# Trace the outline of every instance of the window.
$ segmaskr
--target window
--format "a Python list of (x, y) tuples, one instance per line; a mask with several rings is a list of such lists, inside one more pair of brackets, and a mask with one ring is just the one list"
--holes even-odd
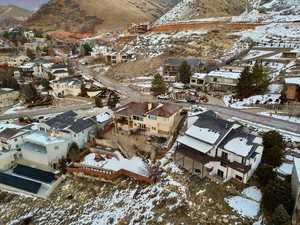
[(150, 114), (148, 118), (151, 120), (156, 120), (158, 118), (155, 116), (151, 115)]
[(201, 170), (199, 169), (195, 169), (195, 173), (200, 175), (201, 174)]
[(205, 82), (202, 80), (197, 80), (197, 84), (203, 84)]
[(54, 149), (57, 150), (60, 148), (57, 146), (56, 145)]
[(241, 181), (242, 181), (243, 178), (240, 176), (236, 175), (235, 178)]
[(213, 78), (213, 82), (217, 82), (218, 80), (218, 78)]
[(228, 153), (224, 152), (222, 152), (222, 158), (227, 159), (228, 159)]
[(145, 119), (141, 116), (133, 116), (134, 121), (135, 120), (142, 121)]
[(192, 83), (196, 83), (196, 80), (194, 79), (191, 80)]

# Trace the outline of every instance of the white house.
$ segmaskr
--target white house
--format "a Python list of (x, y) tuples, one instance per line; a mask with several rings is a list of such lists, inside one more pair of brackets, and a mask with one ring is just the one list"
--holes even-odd
[(52, 89), (54, 95), (57, 96), (61, 97), (66, 96), (73, 96), (75, 97), (80, 95), (81, 91), (81, 85), (84, 83), (80, 80), (75, 78), (67, 77), (66, 78), (62, 78), (58, 80), (51, 81), (51, 83), (50, 85)]
[(58, 163), (60, 159), (67, 157), (69, 143), (70, 141), (65, 139), (56, 137), (46, 132), (36, 131), (24, 137), (24, 144), (20, 145), (22, 157), (26, 160), (39, 164), (51, 167), (56, 163)]
[(294, 214), (293, 212), (292, 224), (295, 225), (299, 224), (300, 222), (300, 159), (298, 158), (294, 158), (294, 163), (292, 173), (291, 184), (292, 192), (292, 196), (295, 201)]
[(20, 148), (20, 147), (24, 142), (24, 136), (29, 133), (29, 131), (21, 129), (13, 128), (7, 128), (0, 132), (0, 149), (3, 150), (9, 151), (12, 150), (16, 150)]
[(177, 147), (174, 158), (178, 165), (201, 177), (214, 177), (226, 181), (234, 178), (246, 184), (260, 163), (263, 151), (262, 142), (262, 138), (254, 135), (245, 127), (239, 124), (225, 120), (216, 115), (213, 111), (208, 111), (199, 115), (197, 120), (185, 133), (185, 135), (177, 139)]
[(75, 111), (70, 111), (65, 113), (58, 115), (40, 124), (39, 123), (39, 127), (40, 131), (46, 132), (54, 136), (62, 138), (78, 145), (79, 148), (82, 148), (89, 140), (89, 134), (93, 133), (96, 130), (97, 124), (93, 119), (85, 117), (74, 112)]

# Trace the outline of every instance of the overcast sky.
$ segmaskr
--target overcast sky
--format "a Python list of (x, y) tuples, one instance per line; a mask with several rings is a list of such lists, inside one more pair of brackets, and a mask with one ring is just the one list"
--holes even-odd
[(17, 5), (17, 6), (33, 10), (34, 10), (41, 6), (40, 5), (45, 3), (49, 1), (47, 0), (0, 0), (0, 5), (9, 5), (7, 4)]

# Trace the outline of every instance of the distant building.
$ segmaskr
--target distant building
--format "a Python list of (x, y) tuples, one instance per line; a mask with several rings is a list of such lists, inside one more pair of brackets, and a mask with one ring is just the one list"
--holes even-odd
[(299, 98), (300, 96), (300, 77), (291, 77), (289, 78), (285, 78), (286, 90), (286, 96), (288, 100), (293, 100), (291, 101), (300, 100)]
[(192, 126), (187, 129), (184, 136), (179, 137), (177, 141), (177, 145), (174, 157), (176, 163), (190, 172), (202, 178), (207, 177), (221, 180), (225, 182), (233, 178), (243, 183), (247, 183), (260, 163), (263, 151), (262, 138), (253, 134), (245, 127), (239, 124), (225, 120), (216, 115), (213, 111), (208, 111), (199, 115), (197, 120)]
[(62, 78), (58, 80), (55, 80), (51, 81), (50, 85), (52, 89), (53, 94), (56, 96), (60, 97), (69, 96), (73, 96), (75, 97), (80, 95), (81, 91), (81, 85), (84, 83), (80, 80), (75, 78), (67, 77), (66, 78)]
[(165, 61), (163, 67), (163, 75), (166, 76), (171, 76), (176, 77), (176, 80), (180, 80), (180, 76), (179, 69), (181, 65), (185, 60), (190, 67), (191, 67), (191, 71), (192, 73), (196, 73), (200, 72), (203, 68), (203, 64), (200, 60), (196, 59), (183, 59), (171, 58), (166, 60)]
[(300, 222), (300, 159), (296, 158), (294, 158), (294, 162), (293, 166), (291, 182), (292, 192), (292, 196), (295, 201), (294, 214), (293, 212), (292, 224), (295, 225), (299, 224)]
[(131, 60), (132, 58), (133, 60), (133, 55), (131, 54), (126, 53), (122, 52), (109, 52), (110, 53), (106, 53), (104, 56), (107, 64), (112, 65), (118, 64), (121, 63), (125, 63)]
[(153, 103), (147, 102), (141, 103), (135, 102), (131, 102), (127, 104), (119, 107), (114, 110), (114, 120), (117, 131), (133, 132), (138, 131), (144, 132), (145, 135), (152, 135), (166, 137), (173, 135), (176, 131), (180, 122), (182, 121), (183, 117), (181, 114), (183, 107), (175, 104), (167, 103)]
[(241, 74), (244, 68), (242, 67), (222, 67), (221, 69), (209, 72), (210, 73), (196, 73), (192, 75), (190, 81), (190, 85), (193, 87), (197, 87), (207, 91), (211, 90), (218, 91), (233, 91), (234, 89), (237, 85)]
[(6, 57), (6, 62), (8, 66), (15, 67), (19, 66), (26, 62), (29, 62), (30, 60), (30, 58), (24, 55), (20, 55), (18, 56), (14, 56)]
[(5, 107), (13, 105), (17, 99), (18, 99), (20, 95), (19, 92), (9, 88), (1, 88), (0, 91), (0, 107)]
[(41, 50), (48, 47), (48, 46), (47, 42), (32, 42), (28, 43), (25, 43), (24, 46), (25, 50), (29, 49), (33, 51), (37, 51), (39, 49)]

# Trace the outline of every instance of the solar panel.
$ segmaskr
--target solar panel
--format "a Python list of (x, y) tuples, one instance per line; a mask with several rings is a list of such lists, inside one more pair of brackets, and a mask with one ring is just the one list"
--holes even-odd
[(14, 173), (20, 175), (30, 178), (46, 183), (52, 183), (55, 177), (55, 174), (51, 172), (44, 171), (39, 169), (33, 168), (26, 166), (21, 165), (17, 165), (13, 170)]
[(36, 194), (39, 190), (41, 186), (41, 183), (36, 182), (11, 175), (0, 173), (0, 183), (1, 183), (8, 186), (14, 187), (19, 189), (24, 190), (28, 192)]

